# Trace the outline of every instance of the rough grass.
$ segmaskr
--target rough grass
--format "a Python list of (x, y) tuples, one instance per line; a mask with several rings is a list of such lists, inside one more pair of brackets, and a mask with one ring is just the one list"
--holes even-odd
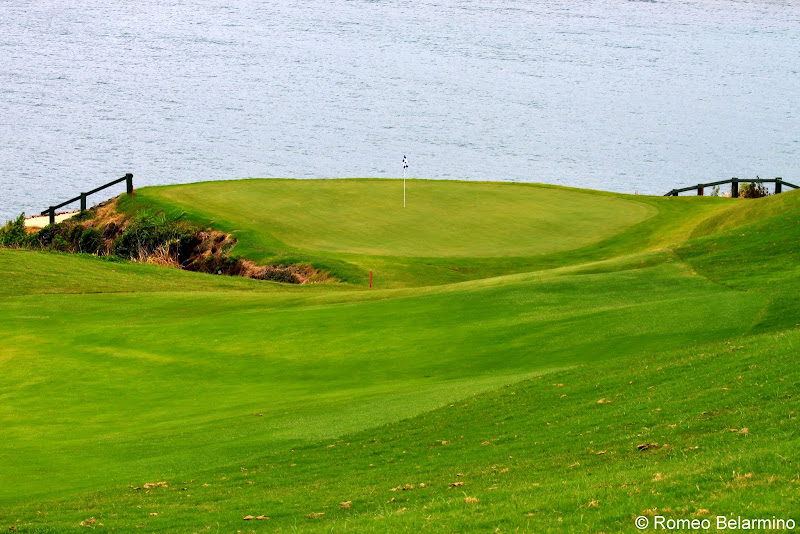
[[(631, 531), (634, 516), (661, 513), (673, 517), (788, 516), (798, 509), (797, 412), (797, 361), (796, 249), (800, 195), (787, 193), (781, 208), (687, 242), (698, 223), (715, 213), (775, 200), (653, 199), (657, 214), (593, 245), (521, 259), (474, 259), (472, 276), (508, 268), (503, 275), (445, 285), (435, 269), (415, 270), (413, 261), (395, 263), (399, 289), (368, 290), (349, 283), (296, 287), (61, 254), (0, 249), (0, 366), (4, 379), (0, 384), (0, 524), (31, 532), (100, 529), (159, 531), (417, 531)], [(547, 269), (518, 272), (535, 263)]]

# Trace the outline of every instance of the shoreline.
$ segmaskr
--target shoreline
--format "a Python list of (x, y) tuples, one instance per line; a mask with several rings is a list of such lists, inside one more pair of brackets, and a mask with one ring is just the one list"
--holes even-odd
[[(26, 228), (39, 229), (43, 228), (49, 224), (49, 215), (33, 215), (25, 217), (24, 222)], [(68, 210), (70, 211), (57, 212), (55, 215), (55, 222), (59, 223), (69, 219), (78, 214), (81, 210)]]

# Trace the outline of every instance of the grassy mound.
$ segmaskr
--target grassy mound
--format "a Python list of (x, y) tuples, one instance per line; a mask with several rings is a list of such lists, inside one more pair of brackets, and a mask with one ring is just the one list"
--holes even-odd
[(365, 285), (371, 269), (380, 288), (428, 286), (545, 269), (646, 250), (659, 240), (671, 241), (677, 234), (694, 228), (698, 220), (729, 206), (723, 199), (707, 198), (692, 205), (681, 199), (628, 196), (537, 185), (408, 180), (408, 208), (402, 208), (402, 180), (248, 180), (150, 188), (138, 190), (136, 203), (123, 203), (123, 209), (133, 210), (142, 205), (162, 210), (180, 209), (190, 219), (233, 234), (238, 241), (237, 253), (264, 264), (310, 263), (344, 282)]
[(270, 236), (276, 245), (298, 250), (386, 256), (437, 257), (478, 257), (523, 256), (569, 250), (602, 240), (653, 215), (657, 211), (645, 204), (617, 197), (518, 184), (447, 182), (408, 179), (408, 207), (402, 205), (402, 182), (395, 180), (246, 180), (235, 182), (213, 182), (148, 190), (148, 195), (178, 204), (258, 235), (258, 242), (265, 242), (265, 236)]
[[(710, 517), (717, 514), (780, 516), (798, 508), (796, 401), (791, 397), (800, 384), (796, 363), (800, 310), (796, 301), (800, 194), (765, 199), (637, 198), (560, 189), (496, 185), (498, 198), (516, 198), (513, 220), (550, 192), (568, 248), (543, 229), (521, 236), (514, 256), (499, 255), (514, 246), (511, 228), (498, 238), (494, 257), (482, 256), (492, 242), (481, 218), (455, 217), (476, 235), (477, 254), (466, 257), (469, 239), (461, 237), (448, 245), (451, 256), (412, 257), (438, 241), (433, 229), (414, 243), (385, 229), (383, 241), (358, 241), (356, 223), (339, 213), (340, 230), (329, 237), (313, 223), (330, 205), (298, 216), (305, 221), (284, 236), (268, 220), (213, 204), (206, 187), (240, 186), (239, 195), (272, 188), (274, 207), (282, 203), (277, 187), (324, 185), (317, 182), (245, 182), (137, 190), (137, 202), (153, 207), (197, 208), (189, 216), (224, 231), (239, 230), (237, 250), (252, 259), (303, 257), (353, 276), (342, 283), (295, 287), (73, 255), (0, 249), (0, 323), (2, 384), (0, 388), (0, 522), (21, 531), (59, 531), (86, 527), (145, 531), (346, 530), (631, 530), (633, 516), (660, 513), (674, 517)], [(450, 184), (456, 213), (470, 184), (434, 183), (438, 200), (428, 206), (425, 218), (445, 204)], [(365, 290), (360, 272), (374, 263), (390, 274), (393, 288)], [(603, 213), (614, 215), (588, 243), (568, 231)], [(330, 202), (338, 201), (343, 189), (372, 191), (376, 181), (342, 181), (331, 187)], [(463, 272), (441, 275), (455, 261)], [(594, 214), (580, 221), (575, 205)], [(359, 250), (345, 250), (351, 237)], [(203, 215), (217, 207), (223, 216)]]

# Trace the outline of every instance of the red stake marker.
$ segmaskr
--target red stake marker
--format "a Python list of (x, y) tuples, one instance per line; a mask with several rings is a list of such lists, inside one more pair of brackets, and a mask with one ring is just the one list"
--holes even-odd
[(369, 287), (372, 288), (373, 284), (373, 275), (372, 270), (370, 270), (369, 281)]

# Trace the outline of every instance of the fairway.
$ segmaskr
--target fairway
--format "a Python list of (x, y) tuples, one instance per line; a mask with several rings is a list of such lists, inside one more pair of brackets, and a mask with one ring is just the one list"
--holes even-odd
[(403, 207), (402, 181), (396, 180), (267, 180), (205, 183), (151, 190), (152, 194), (217, 220), (223, 220), (233, 226), (267, 235), (286, 246), (305, 250), (388, 256), (459, 257), (525, 256), (570, 250), (605, 239), (655, 214), (656, 210), (646, 204), (616, 197), (552, 188), (482, 182), (443, 182), (423, 180), (407, 180), (407, 207)]
[[(759, 200), (639, 197), (531, 185), (409, 181), (409, 208), (397, 207), (398, 181), (354, 180), (249, 180), (142, 189), (120, 199), (120, 210), (154, 209), (184, 211), (186, 219), (238, 236), (234, 252), (254, 261), (303, 261), (332, 274), (334, 281), (304, 286), (202, 274), (141, 263), (110, 261), (95, 256), (0, 248), (0, 429), (0, 526), (25, 533), (94, 529), (155, 532), (272, 531), (631, 531), (633, 517), (659, 508), (687, 518), (733, 513), (786, 516), (798, 509), (797, 352), (800, 317), (800, 193), (787, 193)], [(368, 288), (369, 268), (381, 284)]]

